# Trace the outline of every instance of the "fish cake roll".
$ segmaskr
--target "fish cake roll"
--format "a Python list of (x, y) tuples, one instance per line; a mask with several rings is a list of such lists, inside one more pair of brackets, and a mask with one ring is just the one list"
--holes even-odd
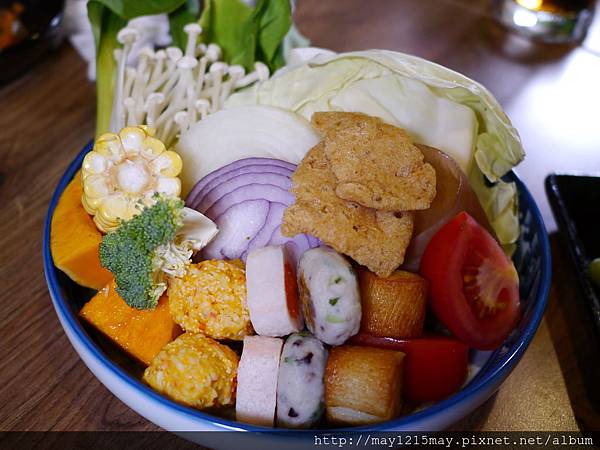
[(281, 356), (279, 368), (277, 394), (277, 425), (290, 428), (308, 428), (320, 419), (324, 410), (324, 376), (328, 353), (323, 344), (313, 336), (307, 333), (297, 333), (289, 336), (284, 344)]
[(286, 247), (282, 246), (267, 246), (250, 252), (247, 258), (246, 267), (247, 302), (251, 322), (257, 334), (271, 337), (285, 336), (303, 329), (303, 322), (298, 301), (297, 283), (294, 264)]
[(315, 336), (323, 342), (330, 345), (340, 345), (359, 331), (361, 319), (361, 306), (357, 278), (355, 273), (349, 262), (342, 256), (328, 247), (319, 247), (306, 251), (299, 261), (298, 278), (299, 290), (303, 314), (308, 328)]
[(237, 374), (236, 409), (236, 417), (238, 421), (256, 425), (273, 426), (274, 422), (276, 406), (276, 397), (280, 357), (283, 341), (278, 338), (259, 336), (245, 336), (242, 353), (239, 363)]

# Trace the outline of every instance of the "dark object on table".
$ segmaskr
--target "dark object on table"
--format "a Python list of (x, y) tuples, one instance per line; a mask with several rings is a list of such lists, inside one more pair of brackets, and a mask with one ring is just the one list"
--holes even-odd
[(552, 43), (575, 43), (583, 40), (592, 21), (594, 10), (594, 0), (494, 0), (493, 13), (497, 20), (503, 25), (517, 33), (540, 41)]
[(5, 84), (20, 75), (32, 66), (46, 50), (55, 44), (58, 40), (58, 34), (61, 23), (64, 0), (0, 0), (0, 85)]
[(600, 177), (587, 176), (561, 175), (553, 174), (546, 177), (546, 190), (553, 212), (570, 254), (579, 283), (580, 290), (585, 299), (590, 311), (595, 330), (598, 343), (600, 343), (600, 288), (593, 283), (590, 277), (589, 268), (591, 262), (600, 256)]

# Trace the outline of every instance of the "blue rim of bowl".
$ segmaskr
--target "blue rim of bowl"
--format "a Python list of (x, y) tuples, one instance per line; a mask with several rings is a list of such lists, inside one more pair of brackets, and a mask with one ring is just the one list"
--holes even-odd
[[(520, 359), (533, 337), (544, 314), (550, 287), (551, 275), (551, 257), (549, 240), (540, 211), (527, 188), (515, 173), (510, 173), (511, 178), (516, 182), (518, 190), (532, 206), (531, 210), (534, 216), (534, 223), (541, 229), (542, 265), (542, 276), (530, 323), (525, 328), (520, 339), (497, 363), (492, 372), (484, 377), (474, 379), (460, 391), (451, 396), (424, 409), (408, 415), (376, 425), (361, 427), (305, 430), (310, 433), (346, 431), (350, 432), (373, 431), (385, 431), (401, 427), (409, 427), (423, 419), (431, 419), (440, 416), (458, 404), (491, 388), (496, 389)], [(217, 425), (224, 430), (238, 430), (262, 432), (279, 430), (272, 428), (248, 425), (208, 414), (179, 404), (161, 395), (129, 374), (105, 355), (83, 328), (63, 297), (57, 273), (58, 269), (54, 266), (50, 249), (50, 232), (52, 215), (61, 194), (80, 167), (85, 154), (90, 151), (93, 145), (91, 140), (71, 163), (61, 178), (53, 194), (45, 220), (43, 240), (43, 253), (44, 271), (50, 293), (55, 306), (73, 332), (80, 344), (103, 365), (111, 370), (119, 379), (130, 387), (142, 392), (163, 406), (195, 419)]]

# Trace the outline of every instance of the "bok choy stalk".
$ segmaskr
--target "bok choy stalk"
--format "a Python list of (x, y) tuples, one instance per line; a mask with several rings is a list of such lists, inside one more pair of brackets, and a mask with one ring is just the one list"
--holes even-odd
[(467, 175), (501, 243), (508, 249), (519, 237), (519, 225), (517, 213), (517, 192), (514, 183), (503, 182), (502, 177), (524, 158), (524, 152), (518, 134), (493, 96), (481, 85), (456, 72), (420, 58), (396, 52), (376, 50), (337, 54), (303, 50), (297, 54), (310, 54), (310, 59), (285, 68), (265, 82), (235, 94), (228, 99), (226, 107), (257, 104), (275, 106), (294, 111), (309, 119), (313, 112), (334, 110), (360, 112), (379, 117), (386, 122), (405, 128), (416, 142), (439, 148), (454, 158)]

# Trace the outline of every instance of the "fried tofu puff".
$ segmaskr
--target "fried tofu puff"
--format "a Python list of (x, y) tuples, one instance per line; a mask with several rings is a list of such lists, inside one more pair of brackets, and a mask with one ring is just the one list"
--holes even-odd
[(320, 143), (309, 151), (298, 167), (292, 178), (293, 185), (292, 192), (297, 200), (285, 210), (281, 230), (283, 235), (291, 237), (302, 232), (314, 236), (341, 253), (345, 254), (382, 277), (390, 275), (404, 260), (404, 254), (412, 236), (413, 224), (412, 214), (407, 212), (398, 213), (389, 211), (380, 211), (341, 199), (335, 192), (336, 179), (324, 152), (324, 144)]
[(180, 403), (200, 409), (218, 406), (232, 405), (235, 399), (236, 385), (236, 375), (239, 359), (235, 352), (228, 347), (200, 334), (185, 333), (164, 347), (152, 361), (150, 365), (144, 372), (143, 380), (155, 390)]
[(402, 211), (421, 210), (429, 208), (436, 194), (436, 172), (430, 164), (424, 162), (424, 157), (419, 148), (415, 146), (405, 130), (385, 123), (381, 119), (363, 114), (347, 112), (316, 112), (312, 117), (311, 123), (325, 136), (324, 143), (325, 153), (337, 180), (336, 193), (340, 198), (360, 204), (366, 207), (390, 211)]
[(214, 339), (242, 340), (246, 335), (254, 334), (246, 301), (246, 279), (243, 264), (238, 260), (229, 261), (213, 260), (208, 260), (188, 266), (185, 276), (181, 278), (173, 278), (170, 282), (168, 291), (170, 312), (173, 320), (186, 331), (194, 333), (202, 333)]

